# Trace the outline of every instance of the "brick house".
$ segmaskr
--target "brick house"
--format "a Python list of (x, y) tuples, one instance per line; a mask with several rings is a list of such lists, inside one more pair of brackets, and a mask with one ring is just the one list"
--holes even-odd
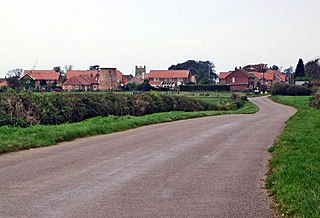
[(271, 88), (272, 85), (277, 82), (288, 83), (287, 77), (286, 74), (282, 74), (280, 71), (276, 70), (269, 70), (265, 72), (250, 72), (252, 73), (259, 79), (259, 83), (266, 86), (266, 87)]
[(152, 70), (149, 72), (150, 73), (145, 75), (145, 78), (149, 79), (149, 83), (151, 86), (158, 87), (174, 88), (178, 85), (186, 84), (186, 83), (190, 82), (191, 76), (190, 71), (188, 70)]
[(53, 70), (24, 70), (24, 75), (19, 79), (25, 82), (23, 83), (34, 83), (34, 88), (38, 90), (50, 86), (61, 86), (61, 77), (60, 73), (56, 72)]
[[(100, 68), (100, 70), (75, 70), (67, 71), (67, 81), (63, 85), (63, 89), (67, 91), (79, 90), (80, 89), (83, 91), (94, 91), (98, 90), (102, 91), (113, 90), (118, 90), (121, 88), (123, 80), (123, 75), (120, 71), (115, 68)], [(88, 84), (91, 83), (91, 85)]]
[(264, 85), (270, 88), (274, 82), (280, 82), (287, 83), (287, 76), (279, 71), (277, 70), (268, 70), (265, 72), (259, 72), (255, 71), (249, 72), (243, 69), (237, 69), (236, 67), (235, 71), (225, 72), (221, 72), (219, 75), (219, 84), (230, 85), (231, 92), (232, 91), (241, 91), (247, 89), (253, 89), (257, 87), (260, 87), (260, 85)]
[(233, 71), (226, 73), (222, 73), (221, 77), (219, 74), (220, 85), (221, 84), (225, 84), (230, 86), (230, 90), (233, 91), (242, 91), (248, 89), (252, 89), (255, 87), (256, 87), (258, 80), (254, 75), (242, 69), (235, 69), (235, 71)]
[(96, 91), (98, 90), (98, 86), (99, 84), (96, 77), (94, 77), (86, 75), (79, 75), (81, 76), (76, 76), (72, 77), (66, 81), (63, 85), (63, 90), (68, 91)]
[(226, 82), (226, 77), (233, 71), (228, 71), (230, 72), (220, 72), (220, 74), (218, 76), (219, 80), (219, 84), (224, 85), (228, 84)]

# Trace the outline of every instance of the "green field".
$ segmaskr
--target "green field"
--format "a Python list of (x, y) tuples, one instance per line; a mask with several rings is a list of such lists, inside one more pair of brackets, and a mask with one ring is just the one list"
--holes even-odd
[(126, 116), (118, 117), (114, 116), (102, 117), (97, 117), (76, 123), (46, 126), (41, 125), (31, 126), (26, 128), (12, 127), (4, 126), (0, 128), (0, 154), (3, 153), (26, 149), (54, 145), (60, 142), (72, 140), (78, 138), (121, 131), (147, 125), (153, 124), (193, 118), (226, 114), (254, 113), (258, 111), (258, 107), (250, 102), (246, 102), (244, 106), (238, 110), (234, 111), (213, 111), (191, 112), (182, 112), (178, 111), (170, 112), (158, 113), (142, 116)]
[(287, 126), (274, 146), (269, 150), (273, 153), (273, 157), (270, 163), (271, 170), (267, 181), (267, 185), (275, 199), (276, 205), (282, 216), (291, 217), (320, 217), (320, 110), (309, 107), (309, 103), (310, 97), (278, 96), (274, 96), (270, 99), (280, 103), (296, 107), (299, 111), (287, 122)]

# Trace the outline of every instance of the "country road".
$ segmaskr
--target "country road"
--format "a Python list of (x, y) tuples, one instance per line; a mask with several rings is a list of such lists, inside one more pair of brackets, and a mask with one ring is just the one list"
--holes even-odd
[(270, 157), (267, 151), (279, 134), (288, 118), (295, 113), (295, 109), (274, 103), (265, 97), (251, 99), (261, 108), (258, 113), (251, 115), (228, 115), (187, 120), (144, 127), (119, 133), (76, 140), (72, 142), (62, 143), (56, 146), (19, 152), (0, 156), (0, 217), (90, 217), (231, 217), (272, 217), (271, 202), (267, 195), (263, 181), (268, 170), (268, 161)]

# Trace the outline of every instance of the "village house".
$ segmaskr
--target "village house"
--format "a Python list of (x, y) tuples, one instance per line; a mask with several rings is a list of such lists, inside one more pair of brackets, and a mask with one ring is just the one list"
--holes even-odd
[(287, 79), (286, 75), (276, 70), (269, 70), (266, 72), (250, 72), (252, 73), (256, 76), (255, 77), (259, 79), (259, 84), (264, 85), (268, 88), (271, 88), (272, 85), (277, 82), (287, 83)]
[(230, 90), (233, 91), (242, 91), (248, 89), (252, 89), (255, 87), (256, 87), (258, 81), (254, 75), (242, 69), (237, 69), (236, 67), (235, 71), (220, 73), (219, 78), (219, 84), (228, 85), (230, 86)]
[(149, 84), (154, 87), (171, 88), (173, 88), (179, 85), (182, 85), (187, 83), (190, 82), (191, 77), (190, 72), (189, 70), (152, 70), (149, 72), (150, 73), (145, 75), (145, 79), (149, 79)]
[(81, 76), (76, 76), (72, 77), (69, 79), (64, 83), (63, 84), (63, 90), (68, 91), (96, 91), (98, 90), (98, 86), (99, 84), (96, 77), (92, 77), (87, 75), (79, 75)]
[[(219, 84), (225, 85), (229, 85), (231, 90), (234, 91), (241, 91), (247, 89), (254, 89), (261, 86), (261, 85), (265, 85), (268, 89), (269, 88), (276, 82), (288, 83), (287, 82), (287, 76), (279, 71), (277, 70), (268, 70), (260, 72), (255, 71), (249, 72), (247, 70), (243, 69), (237, 69), (236, 67), (235, 71), (223, 72), (222, 71), (219, 75)], [(256, 65), (258, 66), (264, 69), (265, 69), (265, 65)]]
[(67, 71), (67, 81), (63, 85), (63, 90), (68, 91), (98, 91), (96, 90), (105, 91), (112, 91), (119, 90), (123, 84), (123, 75), (120, 71), (115, 68), (101, 68), (98, 70), (75, 70)]
[(59, 72), (55, 72), (54, 70), (24, 70), (24, 73), (20, 80), (24, 81), (25, 84), (33, 84), (29, 86), (31, 87), (29, 88), (35, 88), (36, 90), (40, 90), (48, 87), (61, 86), (61, 76)]

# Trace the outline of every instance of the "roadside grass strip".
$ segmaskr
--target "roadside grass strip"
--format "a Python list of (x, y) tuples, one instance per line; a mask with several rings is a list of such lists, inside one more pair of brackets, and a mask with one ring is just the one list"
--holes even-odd
[(0, 128), (0, 154), (10, 152), (33, 148), (54, 145), (60, 142), (69, 141), (79, 138), (122, 131), (148, 125), (174, 121), (186, 119), (227, 114), (249, 114), (257, 112), (259, 110), (257, 106), (250, 102), (246, 102), (244, 106), (238, 110), (234, 111), (212, 111), (190, 112), (184, 112), (178, 111), (159, 113), (141, 116), (120, 116), (96, 117), (81, 122), (56, 125), (38, 125), (25, 128), (4, 126)]
[(270, 148), (270, 152), (274, 153), (270, 164), (270, 174), (267, 181), (267, 185), (275, 199), (275, 205), (280, 212), (282, 216), (289, 217), (320, 217), (320, 110), (313, 108), (309, 106), (310, 97), (282, 96), (274, 96), (270, 98), (279, 103), (285, 104), (297, 108), (298, 112), (289, 120), (283, 133), (281, 134), (274, 147)]

